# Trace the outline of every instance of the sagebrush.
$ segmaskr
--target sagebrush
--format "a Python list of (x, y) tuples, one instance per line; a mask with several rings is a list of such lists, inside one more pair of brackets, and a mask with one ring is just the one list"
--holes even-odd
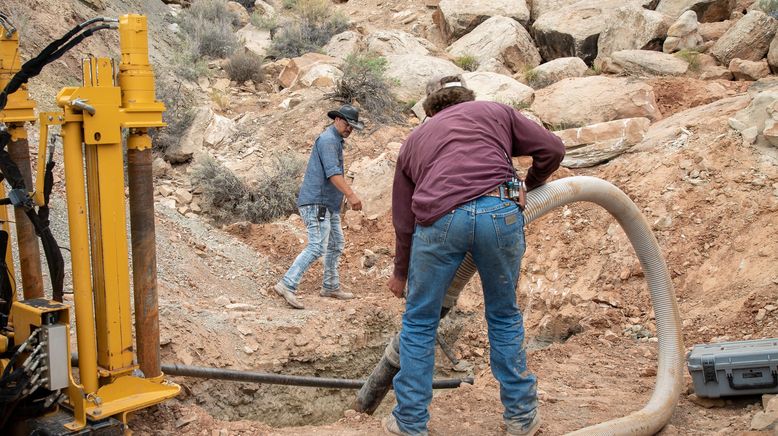
[(689, 70), (694, 72), (699, 71), (701, 65), (699, 56), (701, 55), (698, 51), (689, 49), (683, 49), (676, 53), (675, 52), (675, 56), (687, 62)]
[(401, 123), (405, 121), (402, 115), (403, 107), (390, 90), (395, 81), (385, 76), (388, 63), (385, 58), (370, 52), (363, 52), (350, 55), (346, 58), (341, 67), (343, 74), (336, 82), (334, 91), (326, 96), (332, 99), (347, 103), (357, 102), (369, 115), (372, 121), (381, 124), (395, 122)]
[(454, 61), (454, 63), (461, 68), (467, 71), (471, 72), (476, 71), (479, 66), (479, 63), (475, 57), (470, 55), (464, 55), (457, 57)]
[(302, 172), (304, 162), (289, 153), (273, 157), (268, 171), (259, 175), (256, 183), (250, 186), (238, 177), (230, 170), (210, 156), (200, 157), (192, 173), (192, 182), (202, 193), (202, 205), (205, 212), (217, 222), (223, 224), (245, 221), (256, 223), (268, 222), (296, 211), (296, 198), (300, 183), (299, 179)]
[(168, 124), (166, 127), (158, 129), (152, 129), (150, 135), (152, 138), (152, 149), (163, 154), (169, 149), (178, 145), (184, 133), (192, 124), (194, 120), (195, 114), (191, 104), (191, 97), (182, 86), (181, 83), (162, 77), (156, 82), (156, 95), (157, 99), (165, 104), (165, 111), (162, 116), (163, 121)]
[(280, 30), (275, 33), (269, 52), (270, 55), (279, 58), (287, 58), (296, 57), (309, 52), (318, 52), (336, 34), (347, 30), (349, 26), (348, 19), (343, 15), (332, 12), (328, 0), (297, 0), (291, 6), (293, 18), (289, 21), (279, 26)]
[(239, 50), (234, 53), (230, 56), (229, 61), (225, 66), (226, 73), (230, 79), (240, 83), (251, 80), (257, 83), (261, 82), (263, 77), (262, 72), (262, 59), (256, 54), (252, 52)]
[(766, 13), (774, 18), (778, 18), (778, 0), (759, 0), (758, 5), (759, 9)]
[(240, 42), (234, 32), (234, 28), (239, 22), (237, 15), (230, 11), (225, 0), (197, 0), (188, 8), (183, 10), (180, 16), (180, 26), (183, 32), (185, 40), (190, 41), (189, 46), (195, 56), (205, 56), (213, 58), (224, 58), (229, 56), (240, 46)]

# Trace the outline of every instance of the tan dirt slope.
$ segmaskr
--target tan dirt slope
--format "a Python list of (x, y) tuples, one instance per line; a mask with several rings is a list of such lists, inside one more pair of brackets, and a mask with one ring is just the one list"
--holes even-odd
[[(317, 297), (322, 268), (317, 265), (300, 286), (306, 310), (292, 311), (269, 289), (305, 244), (305, 231), (298, 218), (262, 225), (238, 224), (220, 229), (203, 218), (187, 218), (170, 209), (157, 207), (161, 332), (163, 361), (209, 366), (304, 375), (364, 379), (401, 323), (402, 303), (387, 292), (385, 282), (391, 272), (393, 238), (390, 215), (354, 223), (346, 230), (347, 245), (340, 274), (358, 298), (346, 304)], [(628, 193), (653, 226), (671, 272), (680, 307), (686, 346), (713, 341), (778, 337), (778, 310), (766, 310), (778, 305), (778, 159), (776, 150), (745, 145), (726, 119), (748, 103), (747, 84), (721, 81), (728, 97), (713, 96), (702, 83), (688, 78), (652, 80), (666, 122), (641, 144), (608, 164), (585, 170), (560, 170), (556, 176), (589, 175), (604, 178)], [(643, 273), (626, 238), (613, 219), (593, 205), (575, 204), (532, 223), (527, 230), (528, 245), (519, 290), (528, 330), (529, 366), (539, 377), (543, 435), (556, 435), (627, 414), (642, 407), (651, 395), (656, 373), (655, 325)], [(354, 392), (174, 378), (184, 389), (177, 399), (135, 414), (129, 423), (135, 434), (196, 435), (356, 435), (381, 433), (380, 419), (391, 410), (391, 393), (374, 417), (349, 412)], [(440, 326), (443, 335), (477, 380), (474, 386), (437, 392), (432, 404), (432, 435), (503, 433), (498, 387), (489, 371), (486, 326), (483, 319), (483, 301), (477, 279), (467, 289), (457, 309)], [(685, 392), (664, 435), (769, 434), (748, 432), (753, 415), (762, 408), (759, 396), (705, 402), (693, 398), (690, 379), (685, 373)], [(290, 148), (304, 157), (314, 136), (327, 123), (321, 111), (331, 102), (310, 101), (282, 114), (275, 107), (282, 96), (273, 95), (261, 113), (257, 140), (270, 150)], [(81, 1), (3, 0), (0, 8), (14, 8), (27, 18), (23, 53), (29, 57), (73, 24), (96, 14)], [(35, 100), (49, 103), (60, 86), (76, 84), (79, 58), (88, 53), (103, 55), (115, 52), (117, 37), (106, 32), (52, 66), (29, 87)], [(351, 19), (367, 26), (404, 28), (386, 18), (393, 9), (414, 6), (424, 13), (419, 22), (431, 22), (429, 10), (413, 2), (360, 0), (338, 5)], [(163, 26), (164, 7), (158, 1), (110, 1), (105, 16), (132, 10), (147, 13), (161, 36), (154, 39), (154, 61), (163, 65), (172, 54)], [(402, 140), (410, 127), (386, 127), (351, 138), (345, 161), (377, 156), (387, 142)], [(442, 353), (437, 354), (437, 377), (457, 377), (469, 372), (456, 372)], [(170, 178), (176, 183), (186, 178), (186, 167), (179, 167)], [(365, 266), (366, 249), (375, 254), (375, 265)], [(704, 112), (694, 112), (707, 103), (717, 106)]]

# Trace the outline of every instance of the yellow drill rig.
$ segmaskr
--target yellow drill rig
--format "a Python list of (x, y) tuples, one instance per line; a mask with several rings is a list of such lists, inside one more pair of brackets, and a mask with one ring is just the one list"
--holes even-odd
[[(0, 207), (0, 424), (0, 434), (121, 434), (126, 428), (128, 414), (176, 396), (180, 387), (165, 380), (160, 364), (157, 295), (150, 128), (162, 127), (163, 104), (155, 100), (155, 78), (149, 63), (147, 21), (142, 15), (125, 15), (119, 19), (97, 18), (80, 24), (21, 66), (18, 33), (6, 15), (0, 14), (0, 110), (0, 173), (11, 189), (0, 186), (0, 205), (13, 205), (21, 286), (15, 285), (8, 208)], [(118, 67), (110, 58), (88, 58), (83, 61), (83, 86), (63, 88), (55, 98), (59, 111), (34, 114), (35, 104), (28, 96), (25, 83), (46, 65), (96, 31), (119, 28), (121, 57)], [(50, 126), (60, 126), (67, 206), (78, 368), (71, 367), (71, 306), (63, 303), (64, 261), (48, 224), (48, 201), (53, 185), (54, 152), (47, 145)], [(39, 121), (40, 131), (36, 177), (33, 185), (25, 123)], [(125, 194), (125, 166), (128, 176), (135, 325), (135, 345), (133, 336)], [(38, 240), (44, 251), (51, 281), (52, 299), (45, 299)], [(123, 129), (129, 132), (126, 141), (127, 163), (124, 158)]]

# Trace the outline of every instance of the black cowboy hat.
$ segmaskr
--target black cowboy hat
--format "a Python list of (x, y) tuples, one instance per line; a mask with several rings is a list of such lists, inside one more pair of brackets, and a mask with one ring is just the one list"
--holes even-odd
[(351, 105), (345, 104), (337, 110), (332, 110), (327, 113), (328, 117), (332, 119), (341, 118), (348, 122), (349, 125), (358, 130), (362, 130), (364, 127), (364, 123), (358, 120), (359, 116), (359, 110)]

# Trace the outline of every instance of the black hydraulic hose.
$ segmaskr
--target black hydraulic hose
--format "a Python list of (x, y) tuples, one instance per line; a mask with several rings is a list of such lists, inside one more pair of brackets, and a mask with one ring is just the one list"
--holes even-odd
[[(227, 369), (175, 364), (164, 364), (160, 367), (166, 375), (181, 376), (232, 381), (295, 386), (340, 389), (360, 389), (367, 381), (358, 379), (342, 379), (307, 376), (299, 376)], [(459, 387), (462, 383), (473, 384), (474, 380), (471, 376), (459, 379), (441, 379), (433, 381), (433, 389), (451, 389)], [(71, 356), (71, 366), (78, 367), (78, 355), (74, 352)]]
[[(202, 367), (174, 364), (162, 364), (162, 371), (167, 375), (182, 376), (248, 382), (325, 388), (342, 389), (359, 389), (365, 384), (366, 380), (354, 379), (344, 379), (287, 375)], [(433, 389), (451, 389), (459, 387), (462, 383), (473, 384), (473, 378), (463, 378), (461, 379), (439, 379), (433, 381)]]

